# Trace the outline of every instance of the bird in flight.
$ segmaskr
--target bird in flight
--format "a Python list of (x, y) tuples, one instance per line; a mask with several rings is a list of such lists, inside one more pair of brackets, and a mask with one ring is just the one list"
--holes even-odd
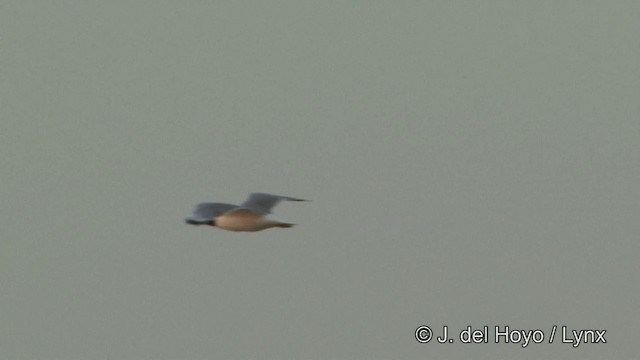
[(185, 223), (193, 225), (206, 225), (218, 227), (225, 230), (234, 231), (245, 231), (254, 232), (274, 227), (289, 228), (296, 224), (280, 221), (270, 216), (272, 208), (282, 201), (309, 201), (301, 199), (285, 196), (274, 195), (265, 193), (252, 193), (241, 205), (237, 205), (222, 203), (201, 203), (195, 206), (191, 216), (186, 218)]

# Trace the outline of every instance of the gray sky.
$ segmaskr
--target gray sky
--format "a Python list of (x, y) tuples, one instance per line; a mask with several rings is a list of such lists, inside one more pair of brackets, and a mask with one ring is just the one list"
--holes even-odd
[[(5, 359), (243, 359), (502, 358), (627, 359), (637, 355), (640, 234), (640, 66), (640, 3), (633, 1), (514, 2), (510, 1), (348, 2), (5, 1), (0, 6), (0, 234), (0, 349)], [(208, 201), (239, 203), (253, 190), (312, 199), (310, 203), (284, 203), (275, 208), (278, 216), (301, 225), (293, 228), (241, 234), (183, 224), (194, 203)], [(494, 325), (543, 331), (547, 338), (553, 325), (606, 330), (606, 344), (529, 344), (493, 344)], [(417, 326), (425, 324), (439, 332), (446, 324), (455, 338), (467, 325), (491, 327), (489, 344), (419, 344), (413, 336)]]

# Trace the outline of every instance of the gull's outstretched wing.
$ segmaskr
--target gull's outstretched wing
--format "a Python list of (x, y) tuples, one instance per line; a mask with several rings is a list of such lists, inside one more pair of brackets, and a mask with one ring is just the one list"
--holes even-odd
[(242, 207), (250, 209), (258, 212), (264, 214), (269, 214), (272, 208), (277, 205), (281, 201), (309, 201), (307, 200), (301, 199), (285, 196), (274, 195), (265, 193), (252, 193), (245, 202), (241, 204)]
[(196, 224), (199, 223), (207, 223), (211, 222), (215, 218), (230, 210), (239, 207), (236, 205), (221, 203), (199, 203), (194, 209), (191, 216), (184, 220), (188, 223)]

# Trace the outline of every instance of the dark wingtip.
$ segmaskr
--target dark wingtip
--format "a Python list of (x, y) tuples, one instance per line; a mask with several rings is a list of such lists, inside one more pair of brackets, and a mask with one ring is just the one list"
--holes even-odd
[(195, 225), (206, 225), (215, 226), (215, 221), (212, 220), (208, 221), (199, 221), (187, 218), (185, 221), (186, 224)]
[(290, 228), (296, 225), (297, 224), (287, 223), (281, 223), (277, 225), (276, 226), (276, 227), (283, 228)]

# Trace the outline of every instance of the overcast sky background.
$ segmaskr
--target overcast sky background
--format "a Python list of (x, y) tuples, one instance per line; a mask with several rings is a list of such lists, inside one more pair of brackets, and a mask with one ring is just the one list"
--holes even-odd
[[(3, 1), (0, 5), (0, 351), (4, 359), (323, 359), (424, 358), (474, 359), (627, 359), (637, 356), (640, 312), (640, 219), (640, 4), (636, 1), (482, 1), (211, 1)], [(206, 201), (239, 203), (254, 190), (311, 199), (310, 203), (280, 203), (275, 214), (300, 225), (290, 229), (272, 229), (256, 233), (235, 233), (182, 223), (195, 203)], [(607, 344), (585, 344), (576, 349), (559, 341), (522, 347), (514, 344), (419, 344), (413, 331), (423, 323), (435, 329), (448, 324), (454, 337), (468, 325), (543, 330), (547, 337), (553, 325), (566, 325), (571, 329), (606, 329)]]

